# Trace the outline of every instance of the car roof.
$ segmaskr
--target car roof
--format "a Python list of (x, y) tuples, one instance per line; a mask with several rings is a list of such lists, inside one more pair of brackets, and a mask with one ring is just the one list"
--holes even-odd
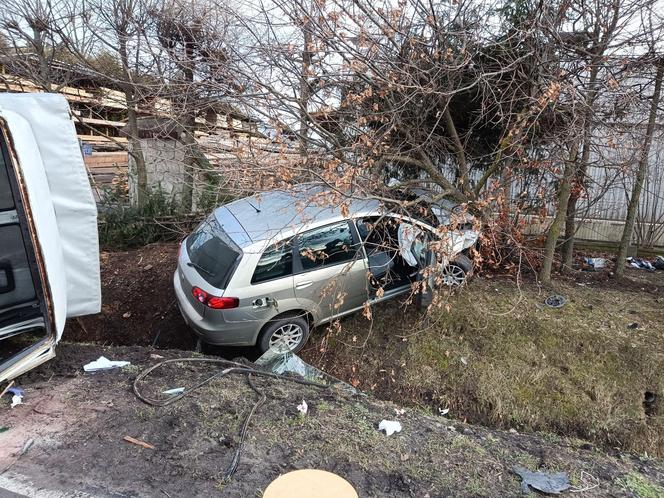
[(215, 210), (215, 215), (219, 222), (239, 246), (243, 249), (255, 244), (276, 241), (312, 228), (343, 219), (381, 213), (381, 203), (376, 199), (356, 198), (351, 195), (338, 193), (324, 186), (313, 184), (303, 184), (291, 189), (273, 190), (234, 201)]

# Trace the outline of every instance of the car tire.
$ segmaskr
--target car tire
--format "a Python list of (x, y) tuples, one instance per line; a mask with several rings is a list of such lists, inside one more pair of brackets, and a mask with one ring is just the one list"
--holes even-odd
[(464, 254), (458, 254), (447, 266), (444, 271), (443, 279), (444, 279), (443, 285), (446, 285), (450, 287), (459, 287), (466, 283), (474, 267), (473, 261), (469, 257)]
[(288, 341), (287, 345), (291, 352), (296, 353), (300, 351), (308, 339), (310, 326), (306, 318), (297, 315), (293, 315), (274, 320), (268, 323), (262, 332), (257, 345), (262, 353), (266, 352), (274, 343), (278, 338), (274, 336), (278, 334), (284, 338), (284, 341)]

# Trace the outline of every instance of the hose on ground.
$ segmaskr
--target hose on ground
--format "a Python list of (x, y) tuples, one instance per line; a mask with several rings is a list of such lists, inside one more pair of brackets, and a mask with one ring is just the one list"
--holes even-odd
[[(329, 385), (295, 377), (282, 375), (257, 369), (241, 363), (215, 358), (177, 358), (162, 361), (142, 371), (135, 379), (133, 383), (133, 391), (137, 398), (150, 406), (163, 407), (176, 402), (187, 396), (216, 379), (222, 378), (230, 374), (240, 374), (245, 375), (248, 383), (252, 390), (258, 395), (258, 399), (249, 411), (242, 424), (239, 436), (239, 441), (231, 461), (222, 475), (222, 480), (226, 482), (230, 480), (238, 468), (244, 443), (248, 432), (250, 421), (257, 410), (264, 404), (267, 399), (265, 392), (258, 389), (252, 381), (252, 376), (261, 376), (323, 389), (328, 389)], [(222, 365), (226, 367), (207, 378), (178, 394), (166, 399), (157, 399), (149, 397), (141, 393), (139, 386), (153, 371), (165, 365), (174, 363), (210, 363)]]
[[(134, 393), (139, 399), (147, 404), (154, 406), (161, 407), (174, 403), (185, 397), (214, 380), (225, 376), (229, 374), (252, 374), (258, 376), (262, 376), (276, 379), (325, 389), (329, 387), (327, 384), (310, 381), (300, 378), (277, 374), (254, 368), (244, 364), (227, 360), (215, 358), (177, 358), (162, 361), (146, 369), (137, 376), (133, 384), (133, 389)], [(216, 373), (182, 392), (167, 399), (156, 399), (143, 395), (140, 391), (138, 385), (142, 381), (151, 373), (158, 368), (170, 363), (211, 363), (225, 365), (228, 367)]]

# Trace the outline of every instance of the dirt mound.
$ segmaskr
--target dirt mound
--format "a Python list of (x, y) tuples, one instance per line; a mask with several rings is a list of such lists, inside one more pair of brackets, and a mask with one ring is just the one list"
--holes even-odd
[(64, 336), (65, 340), (80, 342), (95, 342), (114, 345), (154, 345), (166, 348), (191, 349), (195, 346), (195, 338), (184, 322), (178, 309), (173, 289), (172, 277), (176, 267), (177, 243), (160, 243), (146, 246), (137, 250), (101, 253), (102, 309), (100, 314), (68, 321)]
[[(240, 497), (259, 496), (268, 484), (281, 473), (301, 468), (317, 468), (335, 472), (349, 481), (362, 497), (521, 496), (519, 481), (510, 470), (515, 464), (534, 470), (566, 471), (576, 489), (590, 488), (583, 496), (631, 496), (636, 487), (659, 494), (664, 473), (661, 463), (624, 456), (609, 456), (580, 441), (485, 430), (411, 409), (401, 410), (394, 404), (267, 378), (255, 378), (255, 387), (268, 397), (251, 421), (237, 473), (227, 483), (221, 478), (237, 448), (240, 427), (257, 396), (242, 376), (220, 378), (174, 404), (158, 409), (140, 402), (132, 393), (131, 384), (140, 370), (161, 360), (180, 356), (184, 352), (158, 351), (141, 348), (87, 346), (62, 344), (57, 358), (20, 379), (26, 393), (25, 404), (13, 409), (2, 407), (2, 424), (9, 429), (0, 434), (2, 466), (12, 465), (0, 478), (0, 486), (27, 494), (38, 488), (55, 493), (79, 492), (94, 496), (217, 496)], [(169, 366), (156, 371), (140, 389), (154, 397), (167, 388), (190, 386), (213, 373), (216, 367), (186, 364)], [(81, 365), (103, 354), (109, 358), (130, 360), (133, 365), (120, 371), (83, 375)], [(381, 419), (399, 419), (404, 430), (389, 437), (376, 429)], [(149, 443), (155, 449), (147, 449), (123, 440), (126, 435)], [(304, 399), (310, 407), (307, 416), (301, 416), (295, 407)], [(30, 439), (34, 442), (18, 457)]]

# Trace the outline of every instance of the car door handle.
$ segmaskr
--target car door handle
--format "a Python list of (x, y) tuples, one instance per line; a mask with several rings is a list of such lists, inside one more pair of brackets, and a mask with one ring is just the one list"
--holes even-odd
[(312, 285), (313, 283), (313, 281), (301, 281), (303, 282), (298, 282), (295, 286), (296, 289), (303, 289), (308, 287)]

